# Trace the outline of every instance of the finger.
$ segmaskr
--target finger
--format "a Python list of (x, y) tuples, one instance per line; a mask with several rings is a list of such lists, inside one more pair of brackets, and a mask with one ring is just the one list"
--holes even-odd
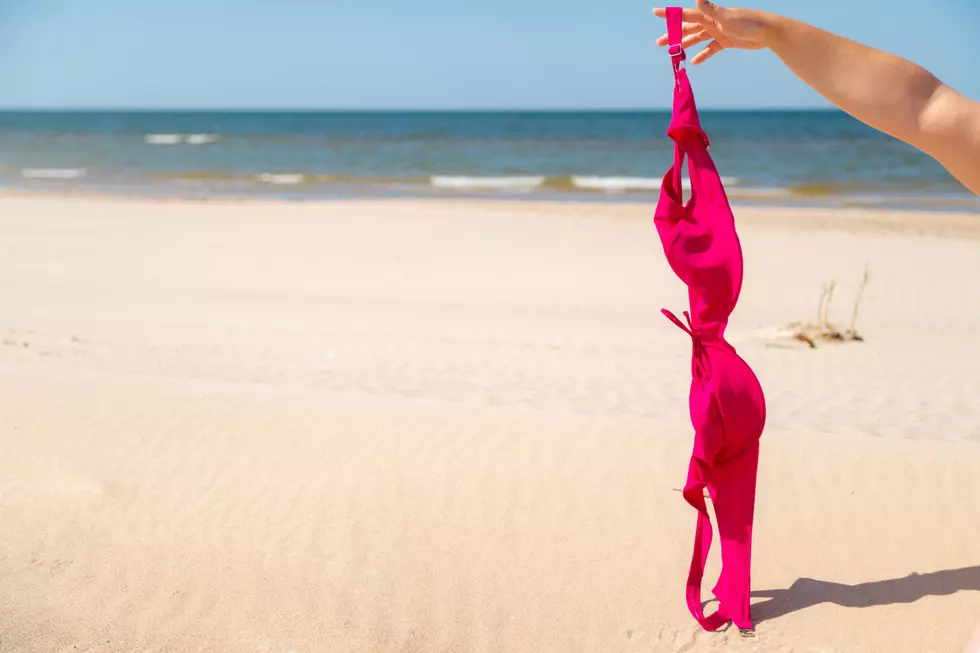
[(682, 25), (682, 35), (686, 36), (697, 33), (703, 30), (704, 26), (698, 22), (684, 22)]
[[(705, 17), (699, 9), (693, 8), (682, 8), (682, 20), (692, 22), (702, 23)], [(660, 18), (666, 18), (666, 8), (659, 7), (653, 9), (653, 14)]]
[(702, 63), (724, 49), (724, 47), (717, 40), (713, 41), (694, 56), (691, 60), (691, 65), (697, 65)]
[[(704, 28), (703, 26), (697, 23), (685, 22), (682, 26), (682, 36), (686, 36), (702, 32)], [(666, 46), (669, 42), (668, 34), (665, 34), (657, 39), (656, 43), (660, 46)]]
[(687, 49), (697, 44), (708, 40), (712, 38), (709, 32), (703, 30), (695, 34), (691, 35), (684, 38), (681, 43), (682, 48)]
[(721, 8), (713, 2), (709, 0), (697, 0), (697, 7), (703, 14), (709, 17), (715, 17)]

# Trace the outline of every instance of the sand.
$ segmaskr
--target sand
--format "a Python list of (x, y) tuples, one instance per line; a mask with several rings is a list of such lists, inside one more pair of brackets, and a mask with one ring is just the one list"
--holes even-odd
[[(407, 200), (322, 203), (155, 202), (131, 200), (6, 197), (0, 203), (0, 651), (526, 652), (685, 651), (962, 651), (980, 614), (980, 317), (980, 215), (737, 208), (748, 274), (728, 336), (761, 377), (770, 407), (759, 478), (754, 565), (756, 639), (701, 631), (685, 609), (684, 587), (696, 515), (680, 496), (692, 440), (686, 405), (691, 341), (658, 312), (684, 309), (685, 290), (667, 267), (646, 206)], [(781, 325), (815, 316), (822, 283), (838, 280), (830, 317), (846, 324), (864, 266), (871, 271), (856, 325), (866, 341), (807, 348), (766, 346)], [(704, 596), (719, 570), (715, 546)]]

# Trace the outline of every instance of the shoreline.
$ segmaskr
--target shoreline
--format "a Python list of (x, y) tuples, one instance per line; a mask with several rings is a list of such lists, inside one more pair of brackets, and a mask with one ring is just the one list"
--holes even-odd
[[(641, 204), (656, 206), (660, 192), (654, 186), (619, 190), (584, 189), (572, 190), (545, 187), (531, 190), (482, 189), (478, 187), (453, 189), (394, 180), (381, 184), (338, 179), (327, 183), (296, 182), (262, 183), (242, 179), (239, 186), (215, 186), (204, 180), (187, 180), (172, 186), (148, 184), (60, 184), (56, 181), (45, 181), (35, 184), (15, 184), (0, 186), (0, 197), (64, 197), (159, 201), (292, 202), (299, 203), (349, 201), (443, 201), (606, 205), (619, 206)], [(731, 205), (742, 208), (775, 208), (787, 210), (853, 210), (946, 213), (980, 216), (980, 199), (966, 192), (933, 194), (868, 189), (864, 191), (798, 191), (791, 188), (748, 188), (733, 184), (726, 189)], [(295, 178), (309, 175), (270, 175)], [(651, 184), (656, 180), (642, 180)]]
[[(319, 207), (370, 206), (460, 207), (508, 213), (513, 211), (566, 216), (637, 220), (652, 220), (656, 202), (623, 200), (615, 201), (550, 200), (545, 198), (500, 197), (490, 198), (449, 197), (419, 198), (384, 197), (348, 197), (305, 199), (292, 199), (277, 197), (207, 197), (151, 196), (75, 193), (40, 193), (0, 188), (0, 200), (24, 202), (73, 202), (119, 204), (134, 206), (273, 206)], [(980, 239), (980, 214), (971, 211), (906, 209), (847, 207), (836, 208), (746, 204), (732, 201), (731, 205), (739, 228), (846, 232), (876, 234), (896, 234), (951, 238)]]

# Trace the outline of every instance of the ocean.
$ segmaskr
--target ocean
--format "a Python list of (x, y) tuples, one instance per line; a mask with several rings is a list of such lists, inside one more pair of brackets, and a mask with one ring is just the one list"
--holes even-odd
[[(668, 111), (622, 112), (0, 112), (0, 187), (25, 191), (192, 197), (319, 199), (354, 197), (456, 197), (618, 201), (654, 201), (663, 175), (672, 160), (672, 146), (665, 134), (670, 115)], [(733, 201), (753, 203), (844, 205), (950, 209), (980, 212), (980, 203), (931, 158), (836, 111), (706, 111), (702, 111), (702, 123), (711, 138), (711, 152)]]

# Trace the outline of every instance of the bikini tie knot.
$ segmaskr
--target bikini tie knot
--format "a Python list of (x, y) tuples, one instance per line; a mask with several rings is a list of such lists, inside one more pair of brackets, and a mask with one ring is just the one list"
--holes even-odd
[(666, 309), (662, 309), (662, 313), (677, 326), (691, 337), (692, 343), (692, 376), (700, 381), (708, 381), (711, 377), (711, 365), (704, 342), (716, 337), (714, 329), (694, 324), (688, 311), (682, 312), (687, 324), (681, 321), (675, 314)]

